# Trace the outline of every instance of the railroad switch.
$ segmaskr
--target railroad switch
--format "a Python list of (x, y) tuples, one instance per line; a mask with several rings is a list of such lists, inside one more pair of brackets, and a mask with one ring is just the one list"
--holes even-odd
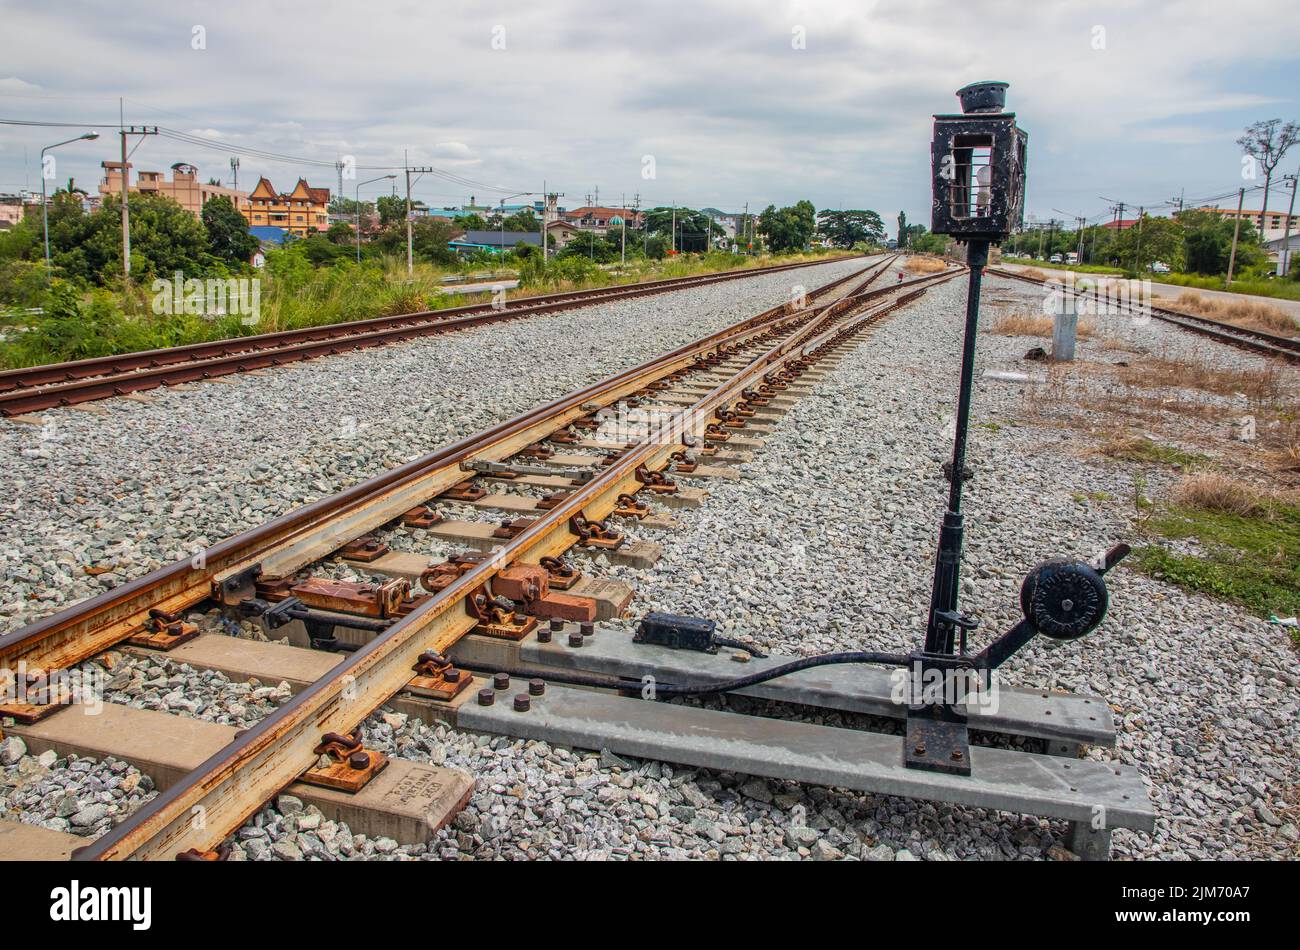
[(429, 528), (443, 521), (443, 515), (428, 505), (422, 505), (404, 513), (401, 518), (402, 524), (407, 527), (420, 528)]
[(407, 685), (407, 689), (412, 693), (441, 701), (449, 701), (472, 684), (473, 678), (468, 672), (454, 667), (449, 659), (436, 651), (431, 650), (422, 653), (412, 669), (417, 674)]
[(650, 470), (644, 464), (635, 469), (635, 476), (638, 481), (652, 492), (660, 494), (672, 494), (677, 492), (678, 487), (674, 481), (666, 476), (663, 472)]
[(314, 576), (290, 586), (287, 592), (309, 607), (379, 618), (398, 618), (411, 610), (411, 583), (403, 578), (394, 578), (378, 584), (372, 583), (340, 581)]
[(596, 601), (591, 598), (550, 592), (550, 573), (540, 565), (516, 564), (501, 570), (492, 581), (493, 594), (523, 604), (524, 613), (542, 618), (574, 622), (593, 622), (596, 616)]
[(578, 544), (583, 547), (616, 550), (622, 546), (625, 540), (624, 535), (611, 528), (602, 520), (589, 520), (581, 513), (577, 513), (570, 520), (570, 528), (579, 538)]
[(501, 539), (509, 540), (518, 536), (537, 522), (538, 518), (517, 518), (510, 520), (503, 520), (493, 532), (492, 537)]
[(179, 862), (219, 862), (228, 860), (231, 849), (229, 844), (222, 844), (219, 848), (211, 850), (200, 850), (196, 848), (191, 848), (177, 854), (174, 859)]
[(670, 465), (670, 470), (675, 473), (685, 474), (689, 474), (695, 471), (697, 467), (697, 463), (689, 458), (685, 451), (673, 452), (669, 459)]
[(427, 567), (422, 573), (420, 579), (420, 586), (431, 594), (436, 594), (448, 587), (461, 576), (488, 559), (488, 555), (478, 552), (464, 552), (452, 556), (442, 562)]
[(550, 588), (557, 590), (569, 590), (582, 579), (582, 573), (569, 562), (561, 558), (553, 556), (545, 556), (539, 559), (539, 565), (548, 571)]
[(342, 547), (339, 552), (344, 559), (366, 563), (376, 560), (390, 551), (387, 544), (372, 536), (368, 535), (350, 542)]
[(157, 608), (149, 610), (149, 618), (139, 630), (126, 639), (126, 643), (132, 646), (168, 651), (199, 636), (197, 625), (185, 622), (179, 613), (169, 613)]
[(478, 501), (488, 494), (487, 490), (480, 487), (476, 487), (471, 480), (466, 480), (453, 486), (442, 493), (439, 498), (448, 500), (466, 502)]
[(716, 622), (710, 619), (655, 611), (647, 614), (642, 620), (633, 637), (633, 643), (652, 645), (715, 654), (723, 647), (736, 648), (762, 658), (763, 654), (743, 642), (718, 635), (716, 631)]
[(472, 632), (492, 637), (517, 641), (526, 636), (537, 626), (537, 619), (518, 612), (511, 600), (500, 596), (493, 597), (488, 594), (485, 587), (480, 587), (466, 600), (468, 613), (478, 621)]
[[(0, 695), (12, 697), (12, 701), (0, 703), (0, 717), (10, 717), (20, 723), (27, 724), (35, 723), (62, 708), (73, 699), (70, 686), (60, 682), (51, 682), (47, 672), (39, 669), (24, 669), (20, 672), (4, 668), (0, 672)], [(17, 681), (21, 674), (22, 682)]]
[(561, 504), (572, 496), (573, 492), (569, 491), (557, 491), (546, 495), (537, 501), (536, 507), (541, 510), (549, 510), (554, 508)]
[(724, 427), (734, 429), (744, 429), (747, 425), (746, 420), (740, 417), (734, 410), (728, 409), (719, 409), (716, 413), (716, 417)]
[(633, 494), (623, 493), (617, 497), (616, 504), (613, 514), (622, 517), (628, 517), (640, 520), (649, 516), (650, 510), (647, 504), (637, 501)]
[(304, 773), (300, 780), (308, 784), (354, 793), (359, 791), (388, 765), (388, 757), (382, 752), (364, 749), (359, 728), (350, 735), (335, 733), (326, 733), (313, 751), (320, 757), (316, 766)]

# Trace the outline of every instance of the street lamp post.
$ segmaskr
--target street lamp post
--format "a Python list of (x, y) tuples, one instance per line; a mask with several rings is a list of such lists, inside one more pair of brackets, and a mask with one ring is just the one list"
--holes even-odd
[(363, 185), (382, 180), (391, 180), (397, 177), (395, 174), (389, 174), (358, 183), (354, 190), (354, 207), (356, 226), (356, 262), (360, 264), (360, 214), (359, 191)]
[[(530, 196), (537, 193), (519, 193), (500, 199), (499, 204), (500, 229), (499, 249), (499, 253), (504, 253), (504, 201), (511, 200), (516, 197)], [(542, 237), (542, 243), (545, 244), (546, 237), (545, 230), (545, 194), (543, 194)]]
[(47, 146), (41, 150), (42, 211), (44, 246), (44, 254), (47, 276), (50, 269), (50, 250), (48, 230), (48, 213), (46, 193), (44, 160), (46, 152), (63, 145), (82, 140), (96, 140), (100, 133), (92, 131), (83, 134), (74, 138)]

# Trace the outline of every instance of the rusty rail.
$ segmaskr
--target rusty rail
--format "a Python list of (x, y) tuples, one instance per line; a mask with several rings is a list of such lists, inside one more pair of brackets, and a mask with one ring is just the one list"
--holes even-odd
[[(173, 612), (188, 608), (210, 596), (213, 581), (259, 562), (270, 576), (285, 575), (383, 524), (464, 478), (458, 463), (474, 458), (498, 460), (583, 416), (588, 403), (608, 404), (643, 386), (647, 378), (671, 372), (724, 341), (759, 332), (783, 316), (787, 306), (781, 305), (616, 375), (576, 391), (325, 498), (292, 511), (204, 550), (201, 564), (182, 559), (13, 632), (0, 636), (0, 665), (12, 666), (23, 660), (29, 669), (68, 668), (121, 641), (144, 623), (151, 607)], [(867, 272), (870, 268), (841, 277), (809, 293), (810, 299), (820, 298)], [(868, 281), (883, 271), (888, 261), (878, 265)]]
[[(476, 625), (465, 603), (506, 567), (514, 563), (537, 564), (545, 557), (559, 555), (581, 539), (574, 529), (574, 519), (598, 520), (610, 515), (621, 497), (643, 488), (644, 473), (666, 465), (679, 442), (645, 440), (634, 444), (614, 462), (468, 572), (259, 723), (76, 856), (82, 860), (172, 858), (191, 847), (207, 851), (254, 813), (273, 792), (296, 779), (311, 763), (322, 732), (347, 733), (411, 680), (411, 667), (426, 650), (444, 651)], [(745, 388), (794, 362), (801, 369), (806, 359), (800, 348), (840, 318), (844, 308), (841, 300), (817, 309), (809, 318), (789, 320), (798, 327), (677, 416), (681, 431), (699, 439), (712, 417), (741, 396)], [(856, 305), (897, 290), (912, 291), (957, 276), (957, 269), (871, 292), (849, 295)], [(845, 325), (844, 330), (859, 328), (912, 299), (912, 292)], [(197, 808), (206, 818), (199, 828), (190, 818)]]
[(347, 322), (0, 372), (0, 415), (10, 416), (234, 374), (374, 346), (613, 301), (639, 297), (851, 259), (850, 255), (819, 260), (577, 291), (518, 298), (505, 307), (485, 303)]
[[(1146, 309), (1156, 319), (1234, 347), (1294, 363), (1300, 363), (1300, 340), (1289, 338), (1175, 310), (1148, 305)], [(991, 266), (985, 270), (990, 275), (1018, 280), (1038, 286), (1047, 286), (1052, 278), (1041, 279)], [(1107, 300), (1106, 304), (1118, 306), (1131, 312), (1134, 307), (1120, 302)], [(1084, 299), (1090, 299), (1088, 294), (1079, 294)]]

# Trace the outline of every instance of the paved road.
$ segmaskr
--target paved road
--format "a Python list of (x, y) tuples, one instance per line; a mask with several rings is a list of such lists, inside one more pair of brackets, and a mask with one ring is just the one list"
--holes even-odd
[[(1186, 287), (1153, 281), (1151, 285), (1154, 294), (1159, 297), (1176, 298), (1179, 294), (1188, 291), (1208, 297), (1256, 302), (1274, 306), (1300, 320), (1300, 301), (1222, 291)], [(1028, 268), (1024, 265), (1002, 263), (997, 266), (1012, 271), (1030, 269), (1034, 269), (1050, 275), (1064, 274), (1066, 271), (1032, 265)], [(1078, 277), (1100, 278), (1108, 275), (1075, 272)]]

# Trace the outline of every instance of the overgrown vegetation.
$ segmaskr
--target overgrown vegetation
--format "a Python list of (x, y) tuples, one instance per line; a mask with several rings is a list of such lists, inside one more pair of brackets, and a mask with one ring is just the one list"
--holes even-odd
[[(1049, 338), (1053, 335), (1054, 321), (1052, 317), (1030, 313), (1014, 313), (1001, 316), (990, 326), (990, 332), (1007, 336), (1029, 336)], [(1081, 339), (1087, 339), (1096, 335), (1096, 326), (1092, 321), (1079, 320), (1076, 325), (1076, 336)]]
[(1117, 459), (1139, 463), (1188, 467), (1204, 461), (1204, 456), (1184, 451), (1176, 447), (1160, 443), (1144, 436), (1122, 435), (1106, 439), (1097, 448), (1098, 453)]
[[(1191, 292), (1184, 292), (1171, 302), (1172, 308), (1249, 328), (1286, 336), (1294, 335), (1300, 327), (1295, 319), (1278, 307), (1249, 300), (1237, 300), (1206, 296)], [(1155, 304), (1163, 306), (1167, 302), (1158, 297)]]
[(1294, 616), (1300, 613), (1300, 505), (1267, 496), (1230, 476), (1202, 473), (1185, 479), (1174, 490), (1171, 504), (1157, 511), (1143, 523), (1146, 531), (1158, 540), (1137, 550), (1131, 563), (1139, 570), (1183, 588), (1239, 603), (1257, 616)]

